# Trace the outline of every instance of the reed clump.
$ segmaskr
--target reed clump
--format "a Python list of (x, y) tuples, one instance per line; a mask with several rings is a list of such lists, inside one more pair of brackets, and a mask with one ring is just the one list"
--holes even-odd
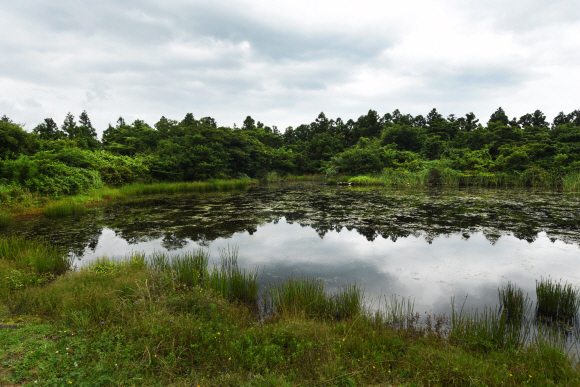
[(575, 318), (578, 314), (580, 306), (580, 301), (578, 289), (573, 287), (571, 284), (558, 282), (550, 279), (542, 279), (536, 282), (537, 307), (536, 312), (538, 317), (548, 318), (554, 320), (558, 320), (569, 321)]
[(499, 301), (500, 309), (503, 309), (507, 315), (508, 319), (514, 322), (520, 322), (525, 314), (529, 311), (529, 307), (531, 304), (526, 296), (524, 299), (523, 290), (510, 282), (508, 282), (507, 286), (503, 288), (498, 288)]
[(74, 215), (80, 215), (85, 214), (89, 211), (85, 203), (73, 201), (74, 200), (65, 200), (67, 201), (57, 202), (46, 207), (43, 210), (44, 215), (48, 217), (60, 217)]
[(528, 341), (531, 329), (531, 320), (524, 320), (508, 319), (508, 315), (501, 307), (497, 308), (486, 307), (481, 311), (468, 311), (463, 308), (457, 313), (454, 306), (454, 299), (452, 299), (452, 310), (450, 339), (451, 341), (479, 351), (487, 352), (496, 350), (515, 349), (523, 347)]
[(14, 219), (12, 215), (4, 212), (0, 212), (0, 228), (6, 228), (12, 226), (14, 223)]
[(324, 281), (320, 279), (305, 277), (297, 277), (292, 274), (288, 279), (270, 285), (266, 290), (265, 301), (267, 307), (270, 311), (284, 315), (301, 315), (312, 317), (330, 318), (336, 320), (343, 320), (362, 314), (364, 294), (359, 285), (348, 283), (338, 288), (336, 292), (327, 292)]
[(567, 174), (562, 177), (562, 186), (564, 191), (573, 192), (580, 192), (580, 171), (574, 171), (576, 172), (571, 172)]
[(206, 286), (222, 296), (226, 299), (233, 300), (250, 305), (256, 305), (258, 300), (258, 292), (261, 279), (257, 268), (247, 270), (238, 268), (238, 247), (230, 248), (225, 249), (220, 249), (220, 268), (215, 267), (209, 272)]
[(247, 182), (243, 180), (211, 180), (206, 182), (193, 182), (171, 183), (143, 184), (134, 184), (123, 186), (119, 189), (122, 194), (126, 196), (139, 195), (160, 194), (164, 193), (207, 192), (218, 192), (225, 191), (242, 190), (246, 188)]

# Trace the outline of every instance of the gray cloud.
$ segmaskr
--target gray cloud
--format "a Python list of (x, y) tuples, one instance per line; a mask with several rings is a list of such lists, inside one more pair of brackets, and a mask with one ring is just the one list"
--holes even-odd
[(276, 10), (271, 3), (258, 1), (224, 2), (148, 1), (52, 2), (22, 1), (3, 4), (0, 16), (9, 34), (0, 35), (0, 91), (0, 112), (33, 126), (49, 115), (59, 122), (69, 110), (77, 115), (85, 108), (100, 131), (122, 114), (128, 120), (140, 118), (154, 124), (161, 115), (179, 120), (189, 111), (197, 117), (211, 115), (224, 125), (239, 124), (247, 114), (271, 125), (284, 127), (312, 121), (321, 110), (330, 117), (355, 118), (372, 108), (384, 113), (398, 108), (412, 114), (426, 114), (433, 106), (445, 114), (473, 111), (479, 116), (488, 116), (500, 105), (516, 116), (540, 107), (549, 117), (561, 110), (573, 110), (580, 92), (570, 86), (577, 79), (575, 66), (580, 46), (573, 34), (580, 31), (580, 9), (573, 0), (475, 3), (412, 1), (396, 6), (370, 0), (362, 0), (359, 8), (348, 8), (337, 3), (308, 2), (308, 9)]

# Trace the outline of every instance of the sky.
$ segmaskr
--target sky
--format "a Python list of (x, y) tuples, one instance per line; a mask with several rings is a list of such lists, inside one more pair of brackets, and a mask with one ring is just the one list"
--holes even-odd
[(31, 130), (47, 116), (61, 124), (69, 110), (77, 117), (85, 109), (99, 134), (122, 115), (128, 123), (140, 118), (152, 126), (162, 116), (180, 121), (189, 111), (197, 118), (212, 116), (220, 126), (241, 125), (246, 115), (280, 129), (312, 122), (322, 111), (330, 118), (355, 119), (373, 109), (382, 114), (398, 109), (405, 114), (427, 114), (433, 107), (445, 116), (452, 113), (461, 116), (473, 111), (483, 124), (500, 105), (511, 119), (541, 109), (551, 121), (558, 112), (580, 109), (580, 7), (577, 0), (485, 0), (329, 1), (325, 0), (261, 1), (182, 0), (66, 1), (0, 0), (0, 18), (3, 32), (0, 36), (0, 113)]

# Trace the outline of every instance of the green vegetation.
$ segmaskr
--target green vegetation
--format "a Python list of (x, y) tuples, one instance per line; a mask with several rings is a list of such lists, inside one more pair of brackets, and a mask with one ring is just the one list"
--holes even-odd
[[(535, 386), (553, 385), (577, 385), (580, 381), (580, 369), (570, 361), (558, 336), (538, 336), (536, 340), (526, 341), (529, 331), (515, 329), (504, 314), (491, 311), (480, 313), (453, 313), (451, 325), (441, 316), (420, 325), (411, 301), (393, 297), (377, 312), (369, 312), (362, 306), (363, 294), (359, 286), (349, 285), (327, 294), (321, 281), (300, 277), (292, 277), (269, 287), (265, 296), (275, 309), (258, 318), (255, 306), (257, 276), (237, 269), (237, 249), (222, 250), (220, 267), (208, 268), (208, 254), (201, 250), (170, 256), (159, 252), (149, 256), (136, 253), (122, 260), (114, 260), (103, 257), (80, 269), (43, 281), (29, 280), (39, 273), (62, 274), (69, 263), (65, 253), (43, 242), (12, 238), (0, 242), (0, 273), (4, 279), (16, 268), (34, 267), (36, 271), (24, 271), (21, 286), (3, 286), (0, 302), (0, 345), (0, 384), (31, 385), (184, 385), (216, 386), (235, 385), (260, 386), (336, 385), (469, 385), (506, 386), (524, 384)], [(513, 294), (512, 298), (519, 299), (518, 289), (510, 285), (502, 294)], [(38, 266), (40, 254), (51, 264)]]
[[(130, 185), (129, 191), (154, 192), (196, 191), (202, 187), (163, 185), (167, 183), (203, 181), (222, 179), (210, 189), (221, 190), (226, 180), (304, 181), (328, 178), (339, 181), (345, 176), (357, 176), (353, 183), (405, 187), (425, 187), (429, 185), (504, 187), (533, 187), (580, 192), (580, 110), (556, 116), (550, 125), (540, 110), (511, 120), (500, 107), (483, 126), (471, 112), (460, 118), (452, 114), (445, 118), (433, 108), (425, 117), (402, 114), (399, 110), (381, 116), (373, 110), (355, 120), (329, 119), (322, 113), (312, 123), (287, 128), (283, 133), (248, 116), (241, 127), (219, 127), (212, 117), (197, 119), (189, 112), (180, 122), (162, 117), (152, 127), (139, 119), (130, 124), (119, 118), (115, 126), (108, 126), (99, 140), (86, 111), (81, 114), (77, 123), (70, 112), (60, 128), (50, 117), (29, 133), (5, 116), (0, 121), (0, 206), (11, 208), (10, 212), (20, 212), (56, 198), (67, 196), (87, 195), (91, 192)], [(149, 189), (150, 183), (160, 183)]]
[(88, 210), (85, 204), (77, 202), (70, 200), (58, 202), (46, 206), (43, 210), (43, 214), (48, 217), (57, 217), (75, 214), (85, 214)]
[(580, 302), (579, 291), (570, 284), (557, 282), (550, 279), (542, 279), (536, 282), (537, 306), (537, 316), (547, 318), (553, 320), (560, 320), (568, 322), (577, 316), (580, 306)]

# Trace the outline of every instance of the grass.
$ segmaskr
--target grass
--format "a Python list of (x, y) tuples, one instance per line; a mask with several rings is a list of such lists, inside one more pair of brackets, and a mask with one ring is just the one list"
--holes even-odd
[(90, 206), (100, 202), (120, 199), (125, 197), (156, 194), (168, 194), (192, 192), (221, 192), (243, 190), (249, 185), (255, 184), (254, 180), (240, 179), (234, 180), (211, 180), (204, 182), (190, 182), (143, 184), (132, 184), (119, 187), (105, 187), (97, 188), (81, 194), (63, 198), (43, 197), (28, 194), (27, 201), (2, 204), (3, 208), (0, 214), (0, 227), (14, 217), (43, 215), (53, 217), (58, 217), (85, 213)]
[(522, 172), (490, 172), (458, 171), (447, 167), (443, 169), (425, 169), (418, 171), (396, 170), (385, 169), (381, 173), (374, 175), (362, 175), (339, 180), (349, 182), (358, 185), (383, 185), (388, 187), (409, 188), (422, 188), (432, 185), (438, 185), (449, 187), (471, 186), (492, 188), (509, 187), (521, 188), (530, 187), (537, 189), (548, 189), (553, 190), (560, 189), (571, 192), (580, 192), (580, 172), (572, 172), (565, 175), (532, 168)]
[(60, 217), (74, 215), (81, 215), (87, 213), (88, 209), (85, 203), (80, 202), (76, 202), (72, 200), (64, 200), (66, 201), (57, 202), (47, 206), (43, 210), (43, 214), (48, 217)]
[(567, 283), (556, 282), (550, 279), (542, 279), (536, 282), (537, 307), (536, 312), (538, 317), (548, 318), (552, 320), (561, 320), (567, 322), (577, 317), (580, 306), (580, 301), (578, 289)]
[(0, 239), (0, 297), (6, 296), (12, 291), (26, 288), (31, 285), (40, 285), (49, 282), (57, 276), (66, 272), (70, 267), (71, 263), (71, 259), (66, 250), (51, 245), (41, 239), (26, 239), (22, 237), (10, 237)]
[(220, 259), (221, 263), (220, 268), (215, 267), (208, 275), (208, 282), (207, 286), (226, 299), (243, 303), (249, 305), (257, 306), (258, 298), (258, 293), (261, 277), (259, 277), (257, 268), (249, 270), (241, 269), (237, 265), (238, 248), (220, 249)]
[(524, 298), (523, 291), (510, 282), (508, 282), (507, 286), (498, 290), (500, 308), (504, 310), (507, 314), (507, 318), (515, 322), (521, 322), (523, 316), (529, 312), (531, 305), (527, 297)]
[(359, 285), (349, 283), (341, 286), (334, 292), (327, 292), (324, 281), (303, 276), (297, 277), (293, 274), (288, 279), (270, 285), (266, 290), (265, 301), (267, 313), (277, 313), (287, 315), (297, 315), (322, 318), (338, 321), (359, 317), (364, 311), (363, 304), (364, 292)]
[(563, 189), (564, 191), (575, 192), (580, 192), (580, 171), (575, 171), (577, 172), (573, 172), (569, 173), (562, 177), (562, 183)]
[(0, 212), (0, 229), (2, 228), (6, 228), (12, 226), (14, 223), (14, 219), (12, 215), (8, 213), (4, 212)]
[[(274, 286), (278, 291), (280, 304), (289, 305), (263, 320), (257, 319), (254, 308), (211, 288), (209, 277), (197, 277), (197, 272), (235, 272), (237, 267), (237, 249), (222, 250), (219, 268), (207, 269), (205, 252), (197, 251), (174, 256), (158, 253), (153, 256), (134, 254), (121, 260), (102, 258), (79, 270), (67, 272), (50, 282), (14, 289), (0, 298), (0, 324), (18, 324), (20, 329), (0, 329), (0, 385), (50, 385), (253, 386), (301, 386), (308, 385), (341, 386), (375, 385), (398, 386), (442, 386), (461, 385), (509, 386), (524, 384), (534, 386), (580, 384), (580, 370), (566, 355), (557, 337), (541, 336), (527, 346), (516, 348), (505, 344), (483, 345), (483, 337), (501, 337), (498, 332), (485, 336), (478, 325), (468, 340), (457, 340), (459, 330), (449, 337), (437, 330), (418, 327), (412, 301), (397, 298), (386, 299), (382, 313), (373, 315), (362, 307), (363, 292), (358, 285), (348, 285), (333, 293), (326, 292), (321, 281), (295, 276)], [(315, 302), (322, 304), (322, 313), (305, 313)], [(17, 242), (9, 251), (17, 253), (22, 250)], [(1, 255), (0, 263), (13, 262)]]

